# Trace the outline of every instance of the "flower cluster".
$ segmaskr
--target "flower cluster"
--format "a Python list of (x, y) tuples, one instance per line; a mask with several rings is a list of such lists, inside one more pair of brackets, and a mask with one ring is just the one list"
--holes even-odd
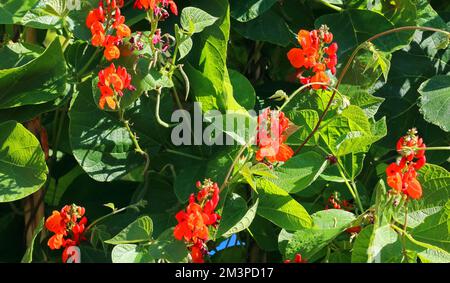
[(63, 255), (63, 262), (65, 262), (67, 258), (66, 250), (72, 246), (78, 246), (80, 242), (86, 240), (84, 236), (85, 226), (87, 223), (87, 218), (84, 216), (85, 212), (85, 208), (73, 204), (64, 206), (60, 211), (53, 211), (52, 215), (48, 217), (45, 223), (46, 229), (54, 234), (48, 241), (48, 246), (53, 250), (57, 250), (63, 247), (65, 248)]
[[(336, 53), (338, 49), (337, 43), (332, 43), (333, 39), (333, 34), (329, 30), (327, 26), (323, 25), (317, 30), (310, 31), (304, 30), (300, 30), (298, 34), (298, 41), (301, 47), (299, 48), (293, 48), (288, 52), (287, 56), (292, 66), (297, 69), (297, 76), (302, 84), (319, 83), (329, 84), (330, 78), (326, 72), (327, 68), (333, 75), (336, 73), (337, 57)], [(312, 85), (313, 89), (327, 88), (325, 85)]]
[(265, 158), (269, 163), (280, 162), (285, 162), (291, 158), (295, 152), (285, 143), (287, 136), (285, 133), (289, 126), (289, 119), (285, 117), (283, 112), (272, 111), (268, 108), (263, 111), (263, 113), (258, 117), (257, 136), (257, 145), (259, 149), (256, 154), (257, 161), (263, 161)]
[(119, 46), (123, 43), (123, 39), (131, 36), (131, 30), (125, 23), (125, 17), (121, 15), (120, 8), (124, 5), (123, 0), (119, 1), (113, 0), (106, 0), (106, 8), (104, 5), (104, 1), (100, 1), (97, 8), (89, 12), (86, 21), (86, 25), (90, 30), (92, 34), (91, 42), (93, 46), (105, 48), (104, 53), (104, 57), (109, 61), (120, 58), (120, 51)]
[(284, 263), (307, 263), (307, 260), (302, 258), (301, 254), (296, 254), (293, 262), (289, 259), (285, 260)]
[(99, 107), (104, 110), (105, 102), (113, 111), (116, 107), (117, 103), (116, 103), (118, 96), (123, 97), (123, 90), (127, 89), (134, 92), (135, 87), (131, 85), (131, 76), (124, 67), (120, 67), (120, 65), (117, 69), (113, 63), (110, 66), (100, 71), (98, 75), (99, 80), (98, 84), (101, 94), (99, 102)]
[(161, 19), (165, 19), (170, 16), (166, 8), (170, 8), (170, 10), (174, 15), (178, 15), (178, 9), (176, 3), (172, 0), (136, 0), (134, 4), (134, 7), (140, 9), (151, 10), (153, 11), (155, 16), (161, 18)]
[(413, 199), (420, 199), (422, 195), (422, 188), (420, 183), (417, 179), (417, 171), (425, 165), (426, 161), (425, 152), (426, 146), (423, 142), (423, 139), (417, 135), (417, 130), (414, 128), (409, 130), (405, 136), (401, 137), (397, 143), (397, 152), (402, 156), (399, 162), (390, 164), (386, 169), (387, 181), (388, 185), (393, 189), (394, 193), (403, 193)]
[(176, 218), (178, 223), (174, 230), (174, 237), (178, 240), (184, 240), (187, 244), (191, 254), (192, 260), (195, 263), (204, 263), (204, 256), (207, 252), (206, 243), (209, 238), (209, 226), (215, 227), (220, 219), (220, 216), (214, 212), (219, 202), (219, 193), (220, 191), (218, 185), (210, 180), (206, 180), (202, 183), (198, 181), (196, 185), (199, 191), (196, 197), (193, 193), (189, 199), (189, 204), (186, 209), (181, 211), (176, 214)]

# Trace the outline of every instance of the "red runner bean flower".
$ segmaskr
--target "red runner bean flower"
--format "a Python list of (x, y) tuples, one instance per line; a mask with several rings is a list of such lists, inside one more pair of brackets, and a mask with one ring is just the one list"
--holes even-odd
[(178, 9), (176, 3), (172, 0), (136, 0), (134, 4), (134, 7), (139, 9), (152, 10), (156, 16), (161, 16), (164, 18), (168, 17), (168, 15), (166, 9), (169, 8), (173, 15), (178, 15)]
[[(120, 58), (120, 51), (119, 47), (122, 43), (123, 39), (131, 36), (131, 30), (125, 23), (125, 17), (121, 15), (120, 9), (123, 5), (123, 1), (108, 0), (106, 1), (100, 1), (98, 7), (89, 12), (86, 21), (86, 26), (90, 29), (92, 36), (91, 42), (93, 46), (105, 48), (104, 53), (104, 57), (109, 61)], [(104, 6), (105, 2), (107, 6)]]
[[(311, 31), (304, 30), (300, 30), (297, 37), (300, 47), (301, 48), (293, 48), (288, 52), (287, 56), (292, 66), (297, 69), (297, 76), (302, 84), (319, 83), (330, 84), (330, 79), (326, 71), (328, 68), (333, 76), (336, 72), (337, 58), (336, 52), (337, 54), (338, 47), (337, 43), (333, 43), (333, 34), (331, 33), (326, 25), (322, 25), (320, 29)], [(326, 85), (313, 85), (312, 89), (325, 89)]]
[(265, 158), (269, 163), (280, 162), (285, 162), (291, 158), (294, 153), (291, 147), (284, 143), (288, 137), (285, 133), (289, 126), (289, 119), (285, 117), (283, 112), (272, 111), (268, 108), (263, 111), (263, 113), (258, 117), (257, 140), (257, 145), (259, 149), (256, 154), (256, 161), (263, 161)]
[(123, 90), (127, 89), (131, 91), (135, 91), (135, 87), (131, 85), (131, 75), (127, 73), (127, 70), (123, 67), (119, 66), (117, 69), (113, 63), (110, 66), (100, 71), (98, 75), (99, 80), (98, 84), (101, 94), (99, 102), (99, 107), (103, 110), (105, 106), (105, 102), (111, 110), (115, 110), (117, 105), (117, 95), (121, 97), (123, 96)]
[(214, 183), (210, 180), (206, 180), (202, 183), (197, 181), (197, 187), (199, 190), (196, 197), (193, 193), (189, 199), (189, 203), (186, 209), (181, 211), (176, 214), (176, 218), (178, 222), (174, 230), (174, 237), (178, 240), (184, 240), (188, 246), (192, 259), (194, 263), (204, 263), (204, 255), (207, 254), (206, 243), (209, 238), (209, 227), (216, 227), (220, 218), (218, 214), (214, 212), (219, 202), (219, 195), (220, 191), (217, 183)]
[(388, 185), (392, 188), (394, 193), (402, 193), (413, 199), (420, 199), (422, 196), (422, 188), (420, 183), (417, 179), (417, 171), (421, 169), (426, 163), (425, 151), (426, 146), (422, 139), (417, 134), (417, 130), (414, 128), (408, 131), (406, 135), (400, 138), (397, 143), (397, 152), (402, 156), (399, 162), (390, 164), (386, 169), (387, 181)]
[(46, 229), (54, 234), (48, 241), (47, 243), (50, 249), (55, 250), (65, 248), (63, 255), (63, 263), (67, 259), (66, 250), (72, 246), (78, 246), (81, 242), (87, 240), (84, 236), (85, 226), (87, 223), (87, 219), (85, 216), (85, 208), (73, 204), (64, 206), (60, 211), (53, 211), (52, 215), (48, 217), (45, 223)]

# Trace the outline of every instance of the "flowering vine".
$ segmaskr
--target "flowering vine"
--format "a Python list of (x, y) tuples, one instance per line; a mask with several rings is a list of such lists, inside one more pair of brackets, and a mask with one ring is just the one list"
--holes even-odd
[(219, 193), (220, 191), (217, 183), (214, 183), (209, 179), (202, 182), (197, 182), (196, 186), (199, 190), (196, 196), (192, 193), (189, 199), (189, 204), (185, 211), (184, 209), (176, 214), (176, 218), (178, 223), (174, 230), (174, 237), (178, 240), (184, 240), (188, 246), (193, 263), (204, 263), (204, 256), (208, 253), (207, 250), (206, 243), (209, 238), (209, 227), (216, 227), (221, 216), (214, 212), (219, 202)]

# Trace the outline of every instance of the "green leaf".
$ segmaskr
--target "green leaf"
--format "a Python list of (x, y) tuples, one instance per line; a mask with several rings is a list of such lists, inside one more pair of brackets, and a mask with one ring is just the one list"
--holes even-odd
[(63, 0), (40, 0), (35, 6), (24, 15), (22, 19), (21, 24), (29, 27), (40, 29), (52, 29), (61, 27), (65, 18), (69, 12), (66, 5), (67, 2)]
[(32, 239), (21, 261), (21, 263), (31, 263), (33, 259), (33, 255), (34, 245), (36, 238), (38, 235), (42, 230), (44, 226), (44, 222), (45, 218), (41, 218), (38, 225), (35, 229), (32, 236)]
[(115, 245), (122, 244), (130, 244), (135, 243), (146, 242), (150, 241), (153, 231), (153, 222), (149, 216), (144, 216), (139, 218), (130, 224), (115, 236), (108, 240), (104, 242)]
[(208, 13), (218, 18), (216, 24), (207, 28), (199, 36), (198, 51), (191, 61), (193, 66), (187, 65), (186, 72), (190, 79), (192, 91), (196, 101), (202, 103), (202, 111), (215, 110), (219, 110), (223, 111), (228, 110), (242, 111), (244, 110), (236, 101), (233, 96), (233, 90), (227, 66), (227, 58), (228, 44), (230, 32), (230, 26), (229, 7), (228, 2), (217, 0), (200, 0), (195, 3), (205, 9)]
[(295, 35), (289, 28), (285, 20), (281, 16), (270, 10), (265, 13), (259, 17), (248, 22), (243, 23), (241, 22), (235, 22), (232, 27), (241, 35), (246, 38), (255, 41), (262, 41), (285, 47), (295, 40)]
[(301, 229), (293, 234), (289, 234), (285, 232), (280, 233), (279, 240), (280, 249), (284, 254), (286, 258), (293, 258), (298, 253), (302, 255), (305, 259), (310, 259), (325, 247), (329, 243), (345, 230), (355, 220), (355, 216), (351, 213), (346, 211), (332, 209), (330, 210), (323, 210), (311, 215), (313, 222), (313, 226), (308, 229)]
[(0, 49), (0, 69), (4, 69), (13, 68), (17, 67), (22, 66), (36, 58), (46, 50), (40, 46), (26, 43), (21, 43), (9, 42)]
[(256, 93), (252, 85), (248, 79), (243, 75), (237, 71), (229, 69), (229, 73), (231, 82), (233, 89), (234, 96), (237, 102), (246, 109), (250, 110), (254, 108), (256, 100)]
[(289, 160), (282, 166), (277, 168), (275, 171), (278, 178), (272, 181), (274, 183), (285, 190), (289, 193), (296, 193), (305, 189), (319, 177), (326, 168), (328, 164), (328, 162), (325, 157), (313, 151), (309, 151), (295, 156)]
[(421, 224), (417, 226), (411, 231), (411, 235), (417, 240), (423, 242), (428, 243), (441, 248), (447, 251), (450, 251), (450, 201), (447, 201), (446, 205), (437, 213), (431, 215), (425, 218)]
[(39, 0), (31, 0), (17, 1), (11, 0), (7, 1), (3, 0), (0, 4), (0, 24), (5, 24), (9, 25), (16, 24), (20, 23), (22, 18), (35, 4)]
[(20, 124), (14, 121), (11, 121), (0, 124), (0, 202), (10, 202), (24, 198), (40, 189), (46, 180), (48, 172), (44, 154), (36, 137)]
[(258, 199), (252, 207), (248, 208), (245, 200), (240, 196), (234, 193), (226, 200), (223, 210), (221, 221), (217, 231), (217, 234), (215, 238), (224, 237), (222, 238), (227, 238), (234, 234), (242, 231), (246, 229), (250, 226), (252, 222), (255, 217), (258, 205)]
[(417, 90), (420, 94), (420, 112), (424, 115), (424, 119), (429, 122), (438, 126), (444, 131), (449, 132), (450, 130), (450, 119), (447, 119), (447, 115), (450, 111), (450, 75), (440, 75), (432, 78), (421, 84), (420, 88)]
[(283, 229), (294, 231), (306, 227), (310, 227), (312, 223), (311, 218), (303, 206), (296, 201), (284, 190), (267, 180), (263, 179), (259, 179), (257, 182), (257, 190), (259, 197), (259, 203), (257, 213), (261, 216), (267, 219)]
[[(110, 182), (127, 174), (137, 167), (145, 164), (144, 158), (135, 152), (134, 145), (126, 128), (119, 118), (117, 113), (101, 111), (93, 100), (91, 82), (87, 81), (79, 86), (79, 93), (74, 98), (69, 113), (70, 120), (69, 135), (74, 156), (82, 168), (95, 180), (103, 182)], [(140, 139), (139, 141), (142, 148), (148, 150), (149, 154), (155, 153), (170, 133), (156, 122), (154, 111), (156, 103), (153, 98), (142, 96), (127, 109), (127, 116), (134, 124), (132, 128)], [(165, 107), (170, 107), (170, 102), (163, 99)]]
[(431, 207), (435, 206), (444, 205), (450, 197), (450, 173), (445, 169), (437, 165), (427, 164), (419, 170), (418, 179), (421, 184), (423, 193), (423, 197), (418, 201), (412, 204), (413, 207)]
[(206, 12), (198, 8), (194, 7), (187, 7), (182, 10), (180, 18), (180, 22), (182, 27), (187, 31), (191, 31), (191, 26), (194, 27), (191, 33), (198, 33), (202, 32), (205, 28), (210, 26), (214, 24), (219, 18), (212, 16)]
[[(393, 23), (396, 28), (406, 26), (416, 26), (418, 18), (418, 9), (416, 9), (417, 4), (416, 1), (406, 0), (384, 1), (371, 2), (367, 1), (361, 1), (356, 0), (352, 1), (348, 1), (345, 3), (348, 8), (356, 8), (364, 10), (368, 10), (379, 13), (385, 16), (389, 21)], [(407, 42), (411, 41), (414, 31), (404, 31), (397, 34), (397, 35), (402, 41)]]
[(401, 241), (397, 233), (388, 225), (382, 226), (374, 230), (374, 226), (370, 225), (365, 227), (358, 235), (354, 244), (351, 261), (359, 263), (396, 263), (401, 262), (402, 256), (402, 246)]
[(350, 212), (344, 210), (338, 209), (330, 209), (326, 210), (319, 211), (311, 215), (313, 222), (313, 229), (340, 229), (340, 230), (348, 228), (351, 223), (356, 219), (354, 214)]
[(148, 249), (134, 244), (121, 244), (114, 247), (111, 254), (112, 262), (115, 263), (150, 263), (154, 262), (154, 260), (149, 253)]
[(247, 22), (252, 20), (258, 17), (263, 14), (273, 6), (278, 0), (249, 0), (245, 1), (237, 0), (230, 0), (231, 10), (231, 16), (235, 19), (241, 22)]
[(347, 85), (343, 84), (344, 85), (340, 85), (339, 90), (340, 92), (345, 94), (350, 100), (351, 104), (360, 107), (368, 118), (373, 118), (378, 111), (381, 105), (386, 99), (378, 97), (372, 95), (366, 90), (358, 86)]
[(170, 263), (186, 263), (188, 259), (188, 250), (184, 242), (176, 240), (173, 235), (173, 227), (165, 231), (160, 235), (156, 241), (151, 244), (148, 248), (148, 252), (154, 259), (159, 260), (163, 260)]
[[(291, 144), (300, 145), (304, 141), (313, 130), (317, 124), (319, 120), (319, 115), (316, 110), (308, 109), (303, 109), (301, 110), (297, 109), (293, 109), (293, 110), (286, 112), (286, 114), (290, 121), (294, 123), (295, 125), (300, 127), (298, 131), (292, 134), (288, 139), (288, 144), (293, 145)], [(306, 145), (313, 145), (317, 144), (318, 140), (318, 134), (316, 133), (308, 142)]]
[(371, 125), (367, 117), (362, 109), (353, 105), (351, 105), (339, 115), (335, 115), (324, 123), (320, 132), (320, 135), (331, 151), (337, 156), (342, 156), (351, 153), (356, 153), (367, 152), (369, 146), (380, 139), (385, 136), (387, 132), (385, 119), (382, 119)]
[(65, 62), (61, 46), (58, 39), (55, 39), (45, 51), (40, 56), (24, 65), (19, 67), (2, 70), (0, 70), (0, 87), (3, 91), (0, 94), (0, 109), (36, 104), (42, 104), (54, 100), (60, 96), (66, 94), (66, 71)]

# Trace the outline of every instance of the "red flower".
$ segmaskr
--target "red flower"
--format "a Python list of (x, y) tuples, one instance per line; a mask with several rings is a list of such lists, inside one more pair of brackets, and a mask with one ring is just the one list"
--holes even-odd
[(85, 241), (87, 239), (84, 237), (85, 227), (87, 223), (87, 218), (84, 216), (85, 212), (85, 208), (74, 205), (67, 205), (62, 208), (60, 212), (54, 210), (52, 214), (46, 221), (45, 224), (46, 229), (54, 234), (48, 241), (49, 248), (53, 250), (57, 249), (66, 248), (63, 254), (63, 263), (67, 257), (66, 251), (68, 247), (79, 245), (81, 241)]
[[(333, 35), (328, 31), (328, 27), (323, 26), (318, 30), (314, 30), (310, 32), (306, 30), (300, 30), (297, 37), (300, 48), (293, 48), (288, 52), (287, 56), (292, 66), (297, 69), (297, 76), (302, 84), (317, 83), (322, 83), (326, 85), (313, 85), (314, 89), (326, 88), (326, 86), (330, 83), (330, 79), (325, 71), (328, 68), (333, 75), (336, 73), (337, 57), (336, 53), (338, 49), (338, 45), (336, 43), (332, 43)], [(306, 72), (310, 75), (303, 76)], [(325, 46), (331, 44), (327, 47)]]
[(285, 162), (293, 156), (294, 152), (288, 145), (284, 144), (286, 138), (285, 132), (289, 126), (289, 121), (281, 111), (278, 115), (274, 115), (268, 107), (258, 118), (258, 129), (257, 144), (259, 148), (256, 154), (256, 160), (261, 161), (265, 159), (271, 163), (278, 162)]
[(174, 230), (174, 237), (178, 240), (183, 240), (187, 243), (191, 253), (192, 261), (195, 263), (200, 263), (204, 262), (203, 256), (207, 253), (204, 243), (206, 243), (209, 239), (209, 227), (211, 226), (215, 227), (220, 219), (220, 216), (214, 212), (219, 202), (219, 195), (220, 191), (218, 185), (210, 180), (205, 180), (203, 184), (198, 181), (196, 185), (199, 191), (196, 197), (193, 193), (189, 199), (189, 204), (186, 209), (179, 212), (175, 216), (178, 222)]
[(158, 9), (165, 8), (169, 8), (174, 15), (178, 15), (178, 9), (176, 3), (172, 0), (136, 0), (134, 4), (134, 8), (149, 10), (149, 9), (153, 10), (156, 15), (160, 14)]
[(110, 66), (100, 71), (98, 75), (99, 80), (98, 84), (101, 94), (99, 102), (99, 107), (104, 110), (105, 102), (113, 111), (116, 107), (115, 92), (120, 96), (123, 96), (123, 90), (127, 89), (131, 91), (135, 90), (134, 86), (131, 85), (131, 76), (124, 67), (119, 66), (117, 69), (113, 63)]
[(426, 163), (425, 150), (427, 146), (423, 143), (423, 139), (418, 137), (416, 129), (410, 129), (407, 134), (399, 139), (396, 146), (397, 150), (402, 157), (401, 158), (399, 164), (395, 163), (390, 164), (386, 169), (387, 183), (396, 193), (403, 193), (413, 199), (420, 199), (422, 196), (422, 188), (420, 183), (417, 179), (417, 170), (420, 170)]

